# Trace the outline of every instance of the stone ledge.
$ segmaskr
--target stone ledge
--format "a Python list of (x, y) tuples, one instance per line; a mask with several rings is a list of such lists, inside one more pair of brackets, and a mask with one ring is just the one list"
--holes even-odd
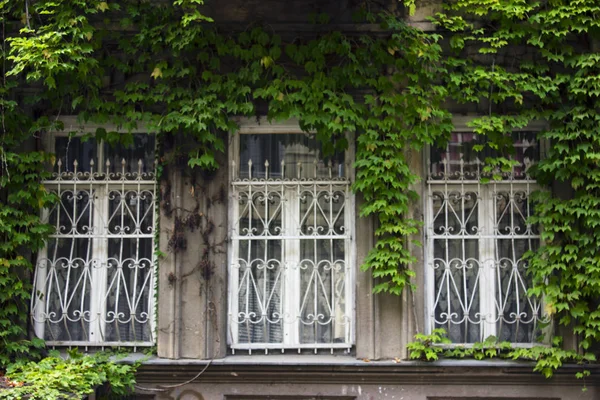
[[(552, 378), (546, 379), (539, 373), (533, 371), (534, 363), (528, 362), (493, 360), (443, 360), (435, 362), (405, 361), (395, 362), (391, 360), (369, 361), (358, 360), (350, 356), (268, 355), (232, 356), (214, 360), (202, 375), (198, 377), (197, 382), (224, 383), (234, 383), (246, 382), (270, 384), (281, 383), (312, 383), (317, 382), (339, 384), (355, 383), (368, 384), (394, 384), (463, 385), (467, 384), (524, 385), (600, 386), (600, 365), (587, 366), (592, 374), (586, 381), (576, 379), (574, 374), (583, 368), (577, 365), (566, 365), (557, 371)], [(207, 366), (208, 360), (185, 359), (173, 360), (153, 357), (142, 362), (137, 375), (138, 382), (146, 384), (160, 384), (191, 379)], [(134, 362), (137, 356), (133, 355), (121, 362)]]

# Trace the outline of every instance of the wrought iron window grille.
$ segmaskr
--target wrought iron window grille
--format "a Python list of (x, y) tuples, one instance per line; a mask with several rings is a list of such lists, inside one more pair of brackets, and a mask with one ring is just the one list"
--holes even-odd
[[(324, 160), (294, 137), (264, 134), (260, 135), (247, 135), (239, 144), (241, 134), (234, 139), (231, 151), (230, 206), (232, 221), (230, 226), (229, 311), (228, 343), (233, 353), (240, 350), (269, 352), (290, 350), (305, 351), (349, 351), (353, 342), (353, 247), (352, 243), (353, 209), (353, 197), (350, 190), (350, 179), (345, 175), (350, 161), (342, 155), (335, 159)], [(266, 149), (271, 149), (268, 155), (262, 154)]]
[(454, 133), (452, 139), (441, 155), (429, 156), (427, 185), (426, 244), (427, 317), (429, 329), (445, 328), (450, 339), (456, 343), (473, 343), (494, 335), (498, 340), (524, 344), (538, 342), (542, 333), (540, 323), (544, 322), (541, 300), (526, 294), (531, 282), (527, 274), (528, 265), (524, 255), (540, 245), (540, 229), (527, 221), (534, 207), (529, 195), (539, 187), (527, 172), (537, 158), (531, 154), (539, 154), (534, 141), (521, 140), (516, 143), (517, 150), (514, 158), (518, 161), (511, 171), (493, 173), (499, 178), (482, 184), (483, 177), (489, 180), (490, 175), (483, 172), (483, 162), (473, 155), (465, 156), (462, 140), (473, 140), (473, 133)]
[[(52, 210), (43, 210), (43, 219), (54, 227), (55, 231), (49, 238), (46, 247), (39, 252), (34, 278), (34, 291), (31, 301), (31, 316), (35, 334), (52, 346), (152, 346), (154, 342), (154, 306), (155, 274), (154, 244), (155, 228), (155, 185), (154, 147), (152, 135), (139, 135), (144, 159), (122, 158), (120, 163), (110, 163), (115, 157), (109, 147), (101, 143), (91, 147), (71, 138), (67, 139), (66, 154), (59, 154), (51, 179), (42, 182), (48, 191), (55, 194), (60, 199)], [(87, 146), (87, 152), (79, 151)]]

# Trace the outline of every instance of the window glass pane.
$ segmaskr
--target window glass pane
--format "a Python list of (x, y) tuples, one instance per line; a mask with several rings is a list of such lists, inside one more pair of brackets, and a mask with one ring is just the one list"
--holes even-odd
[(345, 240), (319, 239), (301, 240), (300, 282), (300, 320), (300, 343), (344, 343), (347, 325), (348, 321), (344, 318), (346, 305), (344, 292), (345, 288)]
[(529, 225), (527, 221), (533, 211), (534, 206), (529, 198), (527, 190), (518, 188), (511, 190), (497, 190), (493, 195), (495, 203), (495, 234), (500, 235), (524, 235), (539, 234), (538, 227)]
[[(486, 156), (473, 150), (473, 145), (478, 144), (477, 135), (472, 133), (458, 132), (453, 132), (449, 141), (445, 147), (432, 146), (430, 153), (431, 162), (430, 171), (432, 178), (441, 178), (445, 175), (452, 179), (472, 179), (476, 178), (481, 167), (480, 162)], [(461, 169), (461, 159), (464, 163)]]
[(55, 142), (55, 152), (57, 160), (61, 160), (62, 164), (61, 170), (64, 172), (74, 172), (74, 162), (77, 161), (77, 172), (90, 172), (90, 161), (93, 160), (95, 164), (94, 171), (98, 171), (97, 147), (95, 139), (84, 140), (80, 137), (73, 136), (75, 137), (56, 137)]
[(497, 271), (496, 296), (499, 317), (497, 321), (497, 335), (500, 340), (516, 343), (523, 342), (536, 342), (540, 333), (538, 319), (540, 312), (540, 302), (535, 298), (527, 295), (527, 291), (531, 286), (531, 280), (527, 270), (528, 266), (527, 261), (522, 258), (527, 251), (538, 249), (539, 241), (535, 239), (496, 239), (496, 267)]
[(151, 341), (149, 306), (150, 296), (152, 295), (153, 279), (152, 259), (153, 247), (151, 238), (110, 238), (108, 244), (108, 256), (106, 272), (107, 286), (103, 301), (105, 301), (104, 319), (106, 323), (105, 332), (105, 341), (129, 342), (134, 341)]
[[(283, 284), (283, 278), (285, 266), (281, 261), (281, 240), (251, 240), (249, 241), (240, 241), (239, 253), (241, 258), (235, 268), (239, 268), (239, 277), (237, 298), (238, 302), (238, 343), (281, 343), (283, 339), (283, 325), (286, 314), (282, 308)], [(291, 318), (288, 313), (287, 318)]]
[(282, 215), (284, 194), (277, 188), (270, 190), (263, 187), (258, 187), (238, 192), (237, 197), (239, 211), (237, 223), (238, 234), (246, 236), (269, 236), (282, 234)]
[(496, 158), (502, 155), (518, 162), (512, 174), (505, 174), (507, 178), (511, 175), (513, 179), (526, 179), (525, 173), (528, 166), (540, 160), (540, 149), (536, 138), (537, 132), (520, 131), (512, 133), (513, 148), (506, 154), (501, 154), (485, 145), (483, 151), (479, 152), (474, 149), (474, 145), (484, 145), (487, 139), (470, 132), (456, 132), (452, 133), (449, 141), (445, 147), (432, 146), (430, 153), (430, 177), (435, 180), (444, 178), (453, 180), (464, 179), (479, 179), (485, 158)]
[(73, 190), (72, 187), (67, 186), (60, 189), (60, 193), (56, 187), (49, 187), (48, 192), (56, 194), (61, 200), (52, 208), (49, 214), (49, 218), (48, 222), (54, 227), (56, 234), (72, 234), (89, 235), (97, 232), (94, 229), (94, 221), (93, 219), (95, 207), (95, 201), (94, 190)]
[(104, 143), (104, 159), (102, 167), (98, 165), (97, 141), (93, 138), (84, 138), (76, 136), (70, 137), (57, 137), (55, 140), (55, 153), (62, 163), (62, 171), (69, 172), (74, 172), (74, 160), (78, 163), (77, 170), (81, 172), (90, 172), (90, 161), (94, 160), (94, 171), (105, 170), (106, 161), (110, 162), (109, 172), (114, 173), (121, 173), (123, 168), (122, 161), (125, 160), (125, 173), (137, 173), (139, 168), (138, 162), (142, 160), (142, 172), (147, 173), (154, 171), (154, 159), (155, 139), (154, 135), (148, 134), (133, 134), (133, 144), (125, 146), (119, 143), (112, 145)]
[(326, 187), (312, 187), (301, 190), (299, 195), (300, 205), (300, 220), (301, 234), (306, 235), (343, 235), (345, 229), (344, 208), (346, 197), (343, 187), (328, 186)]
[[(62, 171), (67, 173), (45, 183), (48, 191), (56, 194), (60, 201), (47, 213), (48, 222), (56, 228), (50, 236), (47, 247), (40, 250), (35, 276), (32, 312), (36, 333), (49, 341), (72, 342), (68, 345), (102, 345), (107, 342), (134, 342), (147, 345), (153, 341), (152, 325), (154, 280), (154, 244), (155, 202), (154, 183), (137, 181), (138, 161), (143, 161), (142, 179), (154, 179), (154, 136), (136, 133), (133, 146), (98, 147), (94, 140), (84, 141), (79, 137), (57, 137), (55, 148), (57, 156), (63, 164)], [(102, 170), (102, 156), (106, 160), (126, 160), (126, 175), (113, 174), (119, 181), (108, 180)], [(77, 180), (69, 173), (75, 161), (79, 163)], [(86, 174), (91, 168), (92, 159), (94, 163), (94, 174)]]
[[(306, 134), (259, 134), (255, 135), (240, 135), (240, 157), (239, 174), (240, 178), (265, 178), (268, 174), (268, 178), (300, 179), (305, 178), (329, 178), (331, 173), (331, 177), (340, 178), (345, 176), (344, 152), (337, 152), (330, 156), (324, 156), (321, 145), (313, 136)], [(268, 166), (264, 165), (268, 161)]]
[(109, 234), (125, 234), (129, 235), (142, 234), (149, 234), (153, 233), (154, 218), (154, 197), (153, 188), (135, 187), (130, 186), (122, 188), (111, 188), (108, 193), (108, 214), (106, 222)]
[(466, 343), (477, 341), (481, 339), (480, 295), (480, 280), (481, 268), (479, 260), (479, 244), (477, 240), (443, 239), (435, 240), (434, 241), (434, 258), (433, 262), (435, 285), (435, 294), (434, 315), (436, 328), (445, 328), (449, 337), (453, 342)]
[(40, 305), (46, 312), (46, 338), (50, 340), (63, 341), (72, 341), (87, 340), (89, 331), (88, 324), (93, 317), (90, 313), (90, 301), (91, 283), (90, 276), (91, 268), (98, 265), (97, 260), (92, 259), (92, 241), (88, 238), (51, 238), (48, 242), (48, 258), (37, 263), (43, 269), (37, 273), (43, 275), (45, 291), (43, 294), (39, 293), (37, 298), (41, 300)]
[(537, 139), (537, 132), (514, 132), (513, 137), (514, 149), (515, 151), (511, 158), (519, 162), (519, 164), (514, 170), (516, 178), (524, 179), (527, 167), (532, 164), (538, 162), (540, 159), (540, 150), (539, 143)]
[(104, 152), (106, 160), (110, 161), (110, 168), (109, 172), (118, 174), (122, 172), (123, 168), (122, 161), (125, 160), (125, 173), (137, 173), (139, 168), (139, 162), (142, 161), (142, 173), (150, 173), (154, 171), (155, 158), (154, 154), (155, 146), (155, 136), (150, 134), (133, 134), (133, 144), (125, 146), (120, 143), (114, 144), (104, 143)]
[(479, 212), (478, 207), (479, 201), (477, 192), (471, 191), (463, 191), (449, 189), (447, 192), (439, 191), (433, 192), (432, 196), (433, 218), (433, 227), (435, 235), (477, 235), (479, 231)]

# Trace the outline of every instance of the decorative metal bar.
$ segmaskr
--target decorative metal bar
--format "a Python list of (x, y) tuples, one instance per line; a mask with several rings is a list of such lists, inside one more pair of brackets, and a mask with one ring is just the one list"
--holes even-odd
[(322, 349), (327, 350), (331, 349), (333, 354), (333, 350), (345, 350), (350, 353), (351, 347), (348, 343), (318, 343), (298, 344), (290, 348), (282, 347), (281, 344), (275, 343), (263, 343), (259, 345), (258, 344), (244, 343), (239, 343), (232, 346), (232, 350), (235, 355), (236, 350), (244, 350), (249, 351), (250, 355), (255, 350), (263, 351), (266, 354), (273, 352), (284, 353), (287, 351), (298, 351), (299, 354), (303, 350), (311, 350)]
[[(286, 164), (281, 162), (281, 175), (270, 178), (268, 162), (264, 163), (264, 178), (252, 178), (252, 160), (248, 164), (248, 179), (237, 179), (232, 182), (233, 197), (237, 204), (238, 211), (231, 236), (237, 257), (231, 263), (232, 275), (238, 277), (230, 291), (230, 324), (236, 333), (230, 340), (232, 349), (253, 349), (348, 348), (351, 344), (348, 327), (352, 322), (345, 304), (353, 300), (347, 297), (346, 285), (351, 272), (346, 249), (351, 237), (348, 221), (350, 190), (349, 180), (341, 179), (324, 180), (317, 175), (318, 165), (314, 163), (313, 178), (301, 178), (302, 163), (296, 165), (297, 178), (284, 180)], [(333, 176), (331, 163), (328, 176)]]
[(527, 221), (532, 209), (530, 197), (531, 191), (537, 188), (526, 172), (531, 163), (526, 160), (521, 168), (501, 175), (502, 179), (486, 184), (480, 183), (483, 176), (478, 158), (466, 164), (462, 154), (457, 155), (448, 150), (443, 159), (433, 165), (428, 180), (428, 210), (429, 277), (432, 281), (429, 305), (429, 312), (432, 328), (444, 326), (453, 342), (466, 343), (482, 340), (491, 335), (510, 342), (519, 343), (535, 342), (539, 336), (539, 322), (543, 320), (540, 300), (526, 294), (531, 283), (527, 273), (528, 264), (523, 258), (526, 252), (538, 248), (540, 237), (538, 228), (530, 225)]
[(43, 337), (51, 345), (64, 345), (105, 346), (115, 342), (121, 345), (150, 345), (154, 342), (152, 325), (153, 319), (154, 279), (155, 189), (154, 172), (145, 172), (143, 162), (139, 159), (133, 171), (127, 171), (127, 161), (122, 159), (118, 172), (111, 172), (111, 163), (106, 159), (104, 172), (95, 171), (95, 162), (90, 160), (90, 171), (79, 171), (77, 159), (73, 163), (73, 172), (64, 171), (61, 159), (57, 163), (57, 168), (52, 180), (43, 182), (49, 192), (55, 193), (59, 200), (54, 208), (45, 212), (45, 220), (56, 228), (38, 258), (34, 280), (34, 293), (32, 297), (31, 314), (38, 335)]
[(104, 171), (94, 170), (95, 163), (93, 159), (90, 162), (90, 171), (79, 171), (79, 162), (76, 160), (73, 161), (73, 171), (64, 170), (64, 164), (59, 158), (56, 164), (56, 169), (52, 174), (50, 178), (43, 183), (54, 184), (60, 182), (67, 183), (87, 181), (144, 181), (149, 184), (153, 184), (155, 180), (155, 176), (154, 165), (145, 172), (143, 163), (140, 159), (135, 163), (138, 168), (132, 171), (127, 171), (127, 160), (122, 159), (119, 171), (112, 171), (110, 160), (107, 159), (104, 165)]

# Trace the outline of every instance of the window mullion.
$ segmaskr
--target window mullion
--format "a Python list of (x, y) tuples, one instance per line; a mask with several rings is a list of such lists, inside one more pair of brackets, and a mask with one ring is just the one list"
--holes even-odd
[(92, 230), (92, 262), (91, 266), (90, 311), (90, 325), (89, 338), (90, 342), (101, 342), (105, 341), (105, 331), (106, 301), (107, 271), (108, 265), (107, 261), (108, 249), (107, 236), (108, 228), (107, 226), (109, 209), (108, 204), (108, 186), (109, 172), (105, 162), (103, 141), (99, 141), (97, 150), (98, 164), (98, 174), (106, 173), (105, 180), (100, 184), (94, 186), (94, 171), (91, 170), (89, 195), (92, 202), (91, 209), (93, 221)]
[(238, 312), (239, 302), (238, 298), (239, 292), (239, 274), (240, 270), (239, 255), (240, 240), (239, 239), (239, 193), (234, 191), (231, 195), (230, 206), (230, 216), (232, 216), (230, 226), (230, 235), (235, 236), (231, 241), (231, 245), (229, 250), (231, 263), (231, 267), (229, 273), (229, 321), (229, 340), (230, 344), (237, 344), (238, 340)]
[[(239, 338), (238, 314), (239, 310), (239, 287), (240, 257), (239, 253), (240, 245), (240, 234), (239, 223), (240, 225), (239, 205), (241, 197), (241, 192), (230, 185), (229, 218), (229, 233), (230, 237), (229, 256), (230, 263), (228, 291), (229, 307), (228, 340), (230, 345), (234, 345), (238, 344)], [(239, 135), (233, 135), (230, 140), (229, 147), (229, 155), (231, 159), (229, 175), (231, 184), (237, 176), (237, 170), (239, 163)]]
[(283, 301), (283, 309), (285, 314), (288, 314), (288, 318), (284, 318), (283, 327), (284, 334), (283, 339), (284, 345), (291, 346), (299, 344), (299, 327), (301, 315), (300, 304), (301, 291), (300, 254), (300, 228), (299, 185), (295, 185), (290, 188), (282, 188), (285, 200), (282, 205), (283, 209), (282, 228), (284, 236), (293, 236), (294, 239), (284, 239), (282, 249), (282, 264), (284, 276)]
[[(356, 246), (354, 245), (355, 198), (351, 195), (349, 185), (345, 185), (345, 190), (344, 231), (347, 236), (345, 243), (344, 257), (345, 261), (345, 281), (344, 285), (345, 291), (345, 316), (350, 318), (345, 319), (345, 324), (346, 340), (348, 344), (354, 343), (354, 337), (355, 333), (354, 326), (356, 318), (355, 308), (354, 293), (355, 276), (356, 272), (355, 266), (356, 262)], [(348, 148), (345, 155), (344, 172), (351, 182), (355, 180), (355, 171), (353, 167), (355, 159), (355, 147), (354, 134), (347, 132)]]
[(489, 186), (485, 185), (480, 187), (480, 196), (482, 203), (479, 209), (481, 223), (480, 228), (481, 230), (479, 243), (481, 264), (480, 287), (479, 293), (480, 297), (481, 329), (481, 334), (480, 341), (492, 335), (496, 335), (496, 276), (497, 266), (495, 254), (495, 242), (494, 238), (495, 224), (495, 216), (494, 197)]
[[(49, 299), (47, 283), (48, 276), (51, 265), (48, 256), (48, 240), (58, 240), (56, 239), (47, 239), (46, 245), (38, 251), (36, 266), (34, 276), (34, 285), (35, 291), (31, 299), (31, 309), (33, 313), (33, 319), (34, 331), (37, 337), (44, 338), (45, 332), (45, 327), (47, 316), (47, 306)], [(42, 211), (41, 221), (49, 221), (49, 210), (45, 207)]]
[(427, 184), (428, 191), (425, 205), (426, 215), (425, 237), (426, 243), (426, 255), (425, 276), (426, 288), (425, 292), (426, 296), (425, 319), (427, 328), (426, 329), (426, 333), (430, 333), (435, 328), (435, 312), (434, 308), (435, 302), (435, 282), (434, 259), (434, 236), (433, 203), (433, 189), (431, 184), (429, 181)]
[[(345, 328), (345, 339), (347, 343), (353, 343), (354, 339), (354, 333), (353, 329), (354, 323), (354, 303), (353, 294), (354, 272), (352, 268), (353, 262), (347, 262), (347, 260), (354, 260), (354, 254), (353, 237), (354, 233), (352, 229), (354, 218), (354, 202), (352, 196), (349, 195), (349, 188), (345, 185), (344, 226), (346, 236), (344, 254), (346, 262), (343, 271), (345, 282), (344, 281), (345, 297), (345, 316), (350, 317), (344, 320)], [(336, 322), (340, 323), (337, 318), (336, 314)]]
[(92, 284), (90, 289), (91, 293), (90, 300), (90, 342), (101, 342), (105, 341), (105, 328), (106, 302), (105, 302), (107, 286), (107, 257), (108, 251), (106, 217), (108, 214), (108, 189), (107, 184), (99, 185), (93, 189), (90, 183), (90, 197), (93, 198), (92, 208), (94, 225), (93, 228), (92, 249), (91, 280)]

